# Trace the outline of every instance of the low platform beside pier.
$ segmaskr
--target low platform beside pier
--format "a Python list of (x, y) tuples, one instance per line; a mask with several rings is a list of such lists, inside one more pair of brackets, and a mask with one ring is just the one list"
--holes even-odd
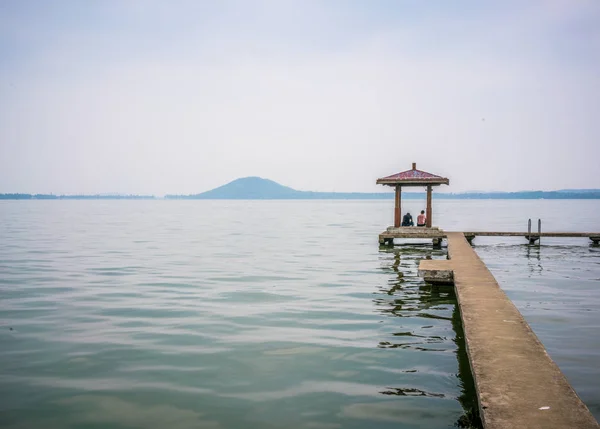
[(454, 274), (453, 261), (447, 260), (422, 260), (419, 265), (418, 272), (419, 276), (423, 277), (426, 281), (431, 283), (454, 284)]

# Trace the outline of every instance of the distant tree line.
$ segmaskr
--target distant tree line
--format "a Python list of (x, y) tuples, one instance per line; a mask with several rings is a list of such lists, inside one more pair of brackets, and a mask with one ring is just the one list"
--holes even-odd
[(509, 192), (485, 193), (471, 193), (449, 194), (435, 193), (433, 194), (434, 198), (447, 199), (600, 199), (600, 190), (591, 190), (587, 191), (531, 191)]
[(0, 200), (111, 200), (134, 199), (138, 200), (141, 199), (155, 199), (155, 196), (141, 195), (65, 195), (43, 194), (8, 193), (0, 194)]
[[(242, 199), (255, 200), (276, 200), (280, 199), (297, 200), (369, 200), (394, 199), (394, 193), (357, 193), (313, 192), (300, 192), (286, 195), (264, 195), (258, 196), (241, 193), (237, 195), (221, 195), (212, 193), (189, 195), (166, 195), (164, 199), (180, 199), (193, 200), (197, 199), (228, 200)], [(474, 193), (433, 193), (433, 199), (474, 199), (478, 200), (487, 199), (600, 199), (600, 190), (582, 192), (558, 191), (534, 191), (512, 192)], [(403, 199), (426, 199), (426, 193), (416, 192), (405, 192), (401, 195)]]

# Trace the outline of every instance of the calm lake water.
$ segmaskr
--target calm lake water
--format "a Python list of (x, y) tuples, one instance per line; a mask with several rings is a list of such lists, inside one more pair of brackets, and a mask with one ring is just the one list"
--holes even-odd
[[(452, 428), (473, 400), (452, 288), (430, 287), (415, 275), (421, 258), (446, 258), (446, 249), (435, 250), (428, 246), (405, 246), (380, 251), (376, 235), (391, 223), (394, 201), (0, 201), (0, 427), (7, 428), (333, 428)], [(530, 247), (520, 238), (475, 238), (475, 247), (595, 416), (600, 419), (600, 250), (591, 246), (589, 239), (543, 240), (541, 247)], [(600, 201), (434, 201), (434, 223), (448, 230), (526, 230), (528, 218), (542, 218), (544, 230), (600, 231)], [(423, 201), (405, 201), (412, 214), (423, 208)]]

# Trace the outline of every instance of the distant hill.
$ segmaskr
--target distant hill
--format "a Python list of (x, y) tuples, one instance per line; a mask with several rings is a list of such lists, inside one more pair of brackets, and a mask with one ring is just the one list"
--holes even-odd
[[(258, 177), (247, 177), (238, 179), (212, 190), (202, 193), (190, 195), (166, 195), (166, 199), (390, 199), (394, 198), (394, 192), (368, 193), (348, 193), (299, 191), (277, 183), (271, 180)], [(577, 190), (542, 191), (502, 192), (439, 193), (434, 192), (434, 198), (443, 199), (600, 199), (600, 189), (579, 189)], [(403, 192), (402, 199), (420, 199), (425, 198), (425, 192)]]
[(229, 183), (209, 191), (203, 193), (191, 195), (166, 195), (165, 198), (170, 199), (384, 199), (393, 198), (393, 193), (348, 193), (326, 192), (299, 191), (294, 189), (277, 183), (271, 180), (258, 177), (248, 177), (235, 180)]
[(254, 177), (247, 177), (238, 179), (212, 190), (199, 194), (187, 196), (187, 197), (197, 199), (284, 199), (297, 198), (302, 192), (279, 184), (271, 180)]

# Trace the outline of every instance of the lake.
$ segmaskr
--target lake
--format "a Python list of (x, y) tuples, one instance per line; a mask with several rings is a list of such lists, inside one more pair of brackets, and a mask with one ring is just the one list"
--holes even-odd
[[(393, 222), (393, 201), (0, 201), (0, 426), (4, 428), (40, 427), (123, 428), (452, 428), (474, 401), (453, 289), (427, 285), (416, 275), (419, 259), (446, 257), (446, 250), (419, 245), (398, 246), (391, 250), (378, 247), (377, 235)], [(542, 246), (528, 246), (523, 238), (475, 238), (476, 249), (596, 418), (600, 417), (600, 249), (586, 239), (542, 239)], [(527, 218), (542, 219), (543, 231), (600, 231), (600, 200), (434, 200), (434, 224), (448, 230), (527, 230)], [(406, 209), (415, 214), (424, 207), (424, 200), (406, 200)]]

